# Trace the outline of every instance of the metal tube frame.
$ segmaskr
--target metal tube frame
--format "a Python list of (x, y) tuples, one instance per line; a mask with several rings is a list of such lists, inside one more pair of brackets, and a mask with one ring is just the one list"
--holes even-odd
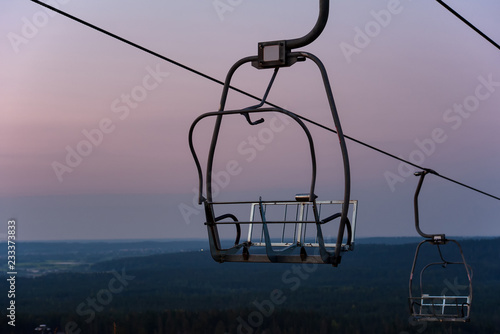
[(420, 227), (419, 215), (418, 198), (426, 175), (430, 173), (433, 174), (437, 174), (434, 170), (427, 169), (420, 172), (417, 172), (413, 175), (420, 176), (418, 184), (415, 192), (414, 199), (414, 208), (415, 226), (416, 230), (421, 236), (425, 238), (432, 239), (433, 242), (437, 244), (444, 243), (446, 242), (445, 234), (429, 234), (422, 231)]
[[(285, 66), (290, 66), (299, 61), (310, 59), (316, 64), (320, 71), (328, 100), (333, 120), (337, 133), (342, 155), (344, 174), (344, 197), (335, 251), (333, 254), (326, 249), (320, 225), (319, 215), (315, 202), (314, 190), (316, 174), (316, 163), (312, 139), (308, 129), (294, 113), (278, 108), (260, 108), (264, 103), (277, 71), (277, 68), (284, 65), (269, 66), (275, 69), (274, 75), (262, 101), (259, 105), (241, 110), (235, 111), (224, 111), (232, 78), (236, 70), (242, 65), (250, 62), (254, 65), (259, 62), (259, 56), (253, 56), (242, 58), (233, 65), (226, 76), (223, 91), (221, 96), (219, 112), (205, 114), (197, 118), (191, 127), (189, 134), (189, 144), (197, 167), (199, 179), (199, 195), (198, 200), (199, 204), (205, 203), (205, 210), (208, 222), (209, 234), (215, 248), (220, 250), (216, 220), (211, 203), (213, 203), (212, 186), (212, 175), (215, 152), (223, 116), (238, 113), (244, 115), (251, 125), (258, 124), (261, 120), (251, 123), (249, 113), (264, 112), (281, 112), (293, 118), (303, 129), (308, 137), (313, 167), (313, 173), (309, 197), (309, 201), (313, 203), (313, 210), (317, 224), (318, 232), (318, 239), (322, 261), (337, 266), (341, 260), (342, 243), (346, 228), (348, 233), (346, 244), (350, 245), (352, 232), (348, 216), (350, 197), (350, 168), (347, 148), (338, 113), (336, 107), (331, 87), (325, 67), (319, 58), (308, 52), (291, 52), (292, 49), (305, 46), (313, 42), (322, 32), (327, 24), (329, 13), (329, 0), (319, 0), (319, 14), (316, 24), (310, 32), (302, 37), (284, 41), (286, 53)], [(216, 120), (209, 150), (206, 173), (206, 200), (203, 196), (203, 175), (200, 163), (196, 155), (192, 139), (194, 128), (199, 121), (207, 116), (215, 116)], [(260, 69), (266, 68), (255, 66)]]
[(309, 33), (302, 37), (294, 39), (286, 40), (285, 42), (288, 49), (294, 49), (303, 47), (311, 43), (318, 38), (323, 31), (326, 26), (328, 20), (329, 12), (329, 6), (330, 0), (319, 0), (319, 13), (317, 21), (315, 25)]
[[(455, 240), (446, 238), (444, 234), (429, 234), (422, 231), (420, 227), (418, 199), (426, 174), (438, 174), (429, 168), (414, 174), (420, 177), (414, 196), (414, 204), (415, 226), (417, 232), (426, 239), (420, 242), (417, 246), (410, 275), (409, 284), (409, 300), (410, 312), (416, 321), (440, 321), (465, 322), (469, 321), (470, 306), (472, 301), (472, 269), (466, 262), (461, 245)], [(423, 289), (423, 275), (426, 269), (434, 265), (446, 265), (451, 264), (464, 265), (467, 274), (469, 285), (468, 284), (469, 292), (468, 296), (453, 296), (456, 297), (464, 297), (468, 302), (458, 307), (458, 304), (446, 304), (446, 295), (434, 298), (442, 298), (444, 303), (442, 307), (447, 307), (453, 305), (457, 307), (457, 314), (444, 314), (444, 309), (442, 314), (431, 313), (433, 314), (422, 313), (423, 303), (423, 299), (433, 299), (424, 296)], [(412, 287), (418, 255), (421, 247), (424, 243), (429, 243), (438, 247), (438, 251), (442, 262), (435, 262), (425, 265), (420, 273), (419, 283), (420, 287), (420, 297), (413, 297), (412, 292)], [(449, 262), (444, 259), (439, 246), (447, 244), (450, 242), (455, 243), (459, 250), (462, 262)], [(414, 311), (416, 306), (419, 310), (418, 312)], [(466, 312), (462, 311), (466, 308)]]
[[(432, 245), (436, 245), (432, 239), (426, 239), (419, 243), (416, 250), (410, 275), (409, 284), (409, 302), (410, 312), (413, 318), (417, 321), (437, 321), (441, 322), (445, 321), (454, 322), (466, 322), (470, 321), (470, 309), (473, 295), (472, 291), (472, 269), (467, 263), (460, 244), (455, 240), (447, 238), (444, 244), (451, 242), (456, 244), (459, 250), (462, 261), (460, 262), (450, 262), (445, 260), (439, 249), (439, 253), (442, 261), (429, 263), (422, 268), (419, 275), (419, 288), (420, 296), (413, 297), (413, 278), (415, 274), (415, 270), (417, 263), (418, 256), (421, 246), (425, 243), (429, 243)], [(445, 266), (449, 264), (456, 265), (463, 265), (467, 274), (468, 282), (468, 292), (467, 296), (425, 296), (423, 284), (423, 274), (428, 268), (434, 265), (441, 265)], [(422, 313), (423, 303), (424, 299), (443, 299), (444, 304), (443, 307), (455, 306), (457, 310), (457, 314), (445, 314), (442, 311), (441, 314), (433, 313)], [(466, 299), (468, 303), (456, 304), (451, 303), (447, 304), (445, 302), (446, 299), (457, 299), (459, 298)], [(438, 243), (436, 247), (440, 247)]]

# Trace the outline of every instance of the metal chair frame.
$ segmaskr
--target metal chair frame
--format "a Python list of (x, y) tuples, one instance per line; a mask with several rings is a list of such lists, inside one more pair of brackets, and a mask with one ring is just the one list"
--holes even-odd
[[(470, 321), (470, 309), (472, 301), (472, 268), (467, 264), (460, 244), (455, 240), (446, 238), (444, 234), (428, 234), (423, 232), (420, 228), (418, 209), (418, 198), (424, 179), (427, 174), (438, 174), (434, 171), (430, 170), (425, 170), (414, 174), (420, 177), (414, 198), (415, 218), (415, 226), (418, 233), (427, 240), (420, 241), (417, 247), (414, 258), (409, 281), (409, 305), (412, 318), (416, 321), (443, 322), (466, 322)], [(426, 292), (423, 284), (425, 271), (434, 266), (441, 266), (445, 269), (448, 265), (463, 266), (467, 276), (468, 282), (466, 294), (458, 295), (431, 295)], [(428, 243), (437, 247), (441, 261), (429, 263), (422, 268), (419, 275), (419, 284), (418, 295), (414, 296), (413, 282), (419, 253), (422, 245)], [(460, 253), (460, 261), (451, 262), (444, 259), (440, 247), (449, 243), (453, 243), (457, 246)]]
[[(199, 203), (204, 205), (209, 238), (212, 256), (218, 262), (230, 261), (259, 262), (270, 262), (327, 263), (337, 266), (341, 260), (341, 252), (352, 249), (353, 235), (351, 223), (348, 218), (348, 213), (350, 201), (350, 169), (347, 148), (327, 73), (323, 63), (311, 53), (291, 50), (309, 44), (320, 35), (327, 23), (329, 12), (329, 0), (319, 0), (319, 14), (316, 24), (310, 32), (301, 38), (287, 40), (258, 43), (258, 55), (242, 58), (232, 66), (226, 77), (222, 94), (219, 111), (206, 113), (198, 117), (192, 124), (189, 134), (189, 145), (197, 167), (199, 182)], [(319, 255), (311, 255), (306, 253), (304, 245), (298, 240), (293, 248), (300, 248), (300, 255), (290, 255), (292, 249), (276, 251), (273, 247), (268, 231), (263, 233), (267, 235), (266, 246), (267, 256), (250, 255), (249, 250), (251, 246), (256, 246), (250, 240), (240, 244), (241, 224), (255, 224), (255, 222), (240, 222), (233, 214), (215, 215), (214, 206), (218, 204), (213, 199), (212, 181), (213, 163), (217, 144), (223, 118), (238, 114), (243, 115), (251, 126), (264, 122), (264, 117), (252, 122), (250, 115), (271, 112), (284, 114), (296, 122), (303, 130), (308, 139), (312, 170), (309, 193), (304, 196), (299, 196), (296, 201), (307, 201), (311, 206), (314, 213), (313, 223), (316, 224)], [(338, 138), (342, 156), (344, 176), (344, 195), (341, 212), (322, 220), (319, 215), (314, 191), (316, 182), (316, 158), (313, 140), (310, 132), (299, 115), (281, 108), (263, 107), (279, 68), (287, 67), (306, 60), (312, 60), (317, 66), (320, 71)], [(260, 104), (242, 109), (225, 111), (225, 107), (232, 78), (237, 69), (250, 62), (257, 69), (274, 69), (274, 74)], [(193, 144), (193, 135), (196, 125), (203, 119), (208, 117), (216, 117), (215, 124), (208, 155), (206, 174), (206, 198), (204, 194), (203, 185), (204, 181), (202, 169)], [(236, 241), (234, 247), (222, 249), (217, 225), (230, 223), (236, 226)], [(336, 218), (340, 218), (335, 247), (330, 247), (325, 243), (321, 226), (326, 223)], [(263, 229), (268, 230), (265, 215), (261, 210)], [(260, 200), (248, 203), (259, 203), (261, 209), (264, 202)], [(347, 230), (347, 243), (343, 242)], [(243, 204), (236, 201), (231, 204)], [(231, 222), (223, 221), (230, 218)]]

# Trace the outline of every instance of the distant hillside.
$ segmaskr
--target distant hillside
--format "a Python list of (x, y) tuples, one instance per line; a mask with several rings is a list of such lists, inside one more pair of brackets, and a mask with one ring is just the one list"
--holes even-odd
[[(410, 237), (373, 237), (357, 238), (356, 241), (357, 244), (384, 244), (388, 245), (409, 244), (416, 244), (422, 241), (422, 237), (418, 236)], [(460, 241), (469, 240), (489, 240), (494, 239), (499, 237), (488, 237), (484, 236), (470, 237), (455, 237), (447, 235), (447, 238), (455, 239)]]
[[(87, 272), (94, 263), (113, 260), (121, 258), (149, 256), (150, 255), (204, 250), (208, 250), (208, 241), (204, 239), (194, 239), (192, 240), (126, 240), (92, 241), (24, 242), (18, 242), (16, 246), (17, 272), (21, 276), (40, 276), (48, 273), (63, 272)], [(368, 245), (403, 245), (408, 244), (415, 245), (422, 239), (417, 237), (374, 237), (370, 238), (358, 238), (355, 246)], [(0, 270), (5, 272), (7, 268), (6, 253), (0, 254)], [(482, 237), (476, 240), (485, 240), (492, 239)], [(475, 240), (469, 238), (462, 240)]]
[[(339, 268), (323, 265), (215, 263), (207, 251), (182, 252), (120, 258), (92, 264), (85, 273), (57, 273), (34, 278), (17, 278), (16, 304), (22, 305), (18, 312), (19, 325), (16, 334), (23, 333), (21, 329), (47, 322), (52, 327), (62, 328), (72, 320), (86, 333), (109, 333), (113, 323), (117, 323), (121, 334), (153, 333), (236, 333), (241, 320), (251, 321), (251, 315), (263, 317), (253, 319), (260, 324), (251, 328), (255, 334), (272, 333), (434, 333), (452, 332), (463, 333), (500, 333), (500, 238), (495, 239), (465, 240), (461, 242), (467, 259), (474, 271), (474, 297), (472, 305), (472, 320), (470, 324), (412, 324), (408, 322), (408, 280), (416, 244), (389, 245), (377, 244), (359, 244), (354, 252), (345, 255)], [(89, 302), (101, 301), (93, 312)], [(447, 282), (454, 282), (454, 273)], [(0, 326), (0, 333), (8, 333)], [(269, 300), (280, 300), (271, 305)]]
[[(16, 247), (17, 273), (21, 276), (37, 276), (54, 272), (62, 272), (73, 271), (84, 272), (88, 270), (89, 266), (97, 262), (125, 257), (146, 256), (155, 254), (159, 254), (199, 250), (208, 246), (207, 240), (173, 240), (163, 241), (157, 240), (123, 241), (116, 240), (114, 241), (64, 241), (56, 242), (52, 241), (48, 242), (17, 242)], [(0, 253), (0, 270), (4, 272), (7, 271), (7, 252)]]

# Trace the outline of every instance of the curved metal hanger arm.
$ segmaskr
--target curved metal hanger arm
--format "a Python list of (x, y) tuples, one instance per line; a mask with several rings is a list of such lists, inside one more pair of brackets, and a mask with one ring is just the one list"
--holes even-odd
[(309, 33), (302, 37), (288, 40), (286, 40), (286, 46), (289, 50), (299, 48), (307, 45), (311, 43), (319, 37), (326, 25), (328, 20), (329, 12), (329, 8), (330, 0), (319, 0), (319, 13), (317, 21), (315, 25)]
[(445, 234), (428, 234), (423, 232), (420, 227), (419, 216), (418, 202), (418, 198), (425, 176), (429, 173), (433, 174), (438, 175), (434, 170), (428, 169), (418, 172), (413, 175), (420, 176), (419, 182), (416, 189), (414, 197), (414, 207), (415, 223), (415, 227), (418, 233), (423, 237), (428, 239), (432, 239), (432, 242), (437, 243), (445, 243), (446, 241)]

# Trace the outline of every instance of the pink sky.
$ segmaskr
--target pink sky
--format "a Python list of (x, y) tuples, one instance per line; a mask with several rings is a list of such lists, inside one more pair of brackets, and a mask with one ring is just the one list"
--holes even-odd
[[(197, 179), (187, 143), (187, 132), (192, 121), (203, 112), (216, 111), (222, 87), (61, 16), (50, 14), (30, 1), (0, 2), (0, 32), (3, 37), (0, 46), (0, 99), (2, 103), (0, 135), (1, 220), (15, 217), (21, 222), (20, 239), (79, 239), (203, 237), (205, 233), (202, 214), (185, 219), (178, 208), (185, 204), (191, 206)], [(330, 20), (322, 36), (307, 49), (321, 58), (328, 70), (345, 133), (406, 159), (423, 157), (423, 166), (500, 197), (500, 154), (498, 128), (500, 124), (500, 52), (433, 1), (358, 1), (333, 1)], [(306, 33), (314, 23), (317, 13), (316, 2), (303, 0), (243, 1), (225, 13), (218, 13), (210, 1), (177, 1), (140, 4), (133, 1), (71, 1), (59, 1), (61, 9), (196, 69), (222, 80), (230, 66), (239, 58), (256, 53), (257, 42), (297, 37)], [(398, 173), (399, 163), (350, 142), (353, 196), (360, 201), (359, 236), (413, 235), (412, 197), (417, 178), (404, 176), (404, 181), (390, 184), (385, 177)], [(236, 148), (251, 135), (258, 135), (258, 129), (242, 125), (222, 143), (218, 163), (223, 168), (228, 160), (236, 160), (245, 171), (224, 188), (224, 197), (246, 192), (270, 194), (302, 187), (300, 177), (309, 171), (304, 152), (289, 148), (302, 145), (295, 128), (286, 127), (250, 163)], [(429, 179), (425, 185), (428, 216), (441, 231), (453, 235), (500, 235), (500, 202), (436, 178)], [(281, 71), (269, 99), (277, 104), (323, 122), (331, 122), (319, 74), (312, 65), (306, 62)], [(321, 158), (322, 195), (341, 198), (338, 149), (323, 132), (314, 129)], [(493, 0), (473, 2), (455, 1), (450, 4), (498, 42), (500, 4)], [(234, 84), (259, 96), (264, 92), (270, 73), (247, 68), (236, 74)], [(228, 107), (241, 108), (255, 103), (232, 92)], [(209, 125), (199, 132), (200, 150), (212, 131)], [(377, 26), (371, 37), (362, 41), (356, 33)], [(395, 12), (384, 23), (376, 19), (391, 7)], [(68, 152), (79, 150), (88, 156), (68, 159)], [(456, 105), (466, 105), (471, 111), (457, 111)], [(346, 44), (358, 50), (346, 53)]]

